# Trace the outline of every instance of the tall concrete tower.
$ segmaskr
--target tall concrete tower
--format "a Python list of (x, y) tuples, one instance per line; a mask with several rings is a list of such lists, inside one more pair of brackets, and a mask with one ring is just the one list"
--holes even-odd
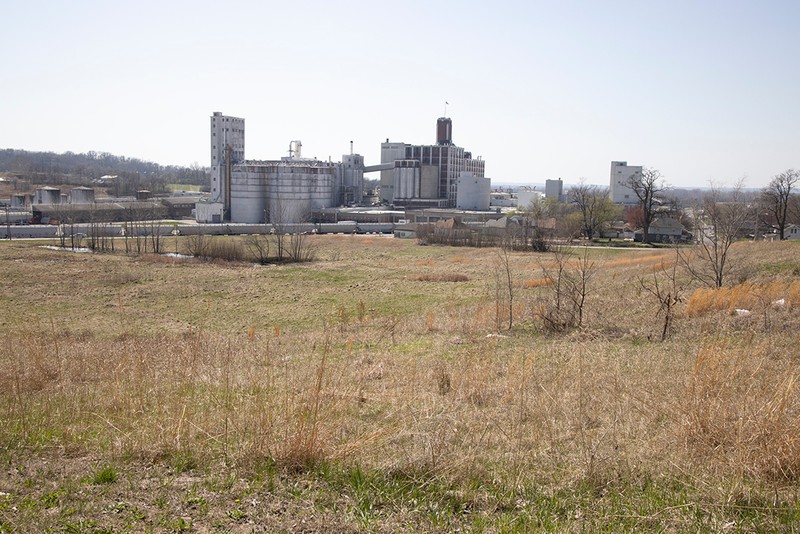
[(243, 118), (225, 116), (220, 112), (214, 112), (210, 119), (211, 176), (211, 201), (217, 203), (223, 203), (225, 212), (225, 219), (229, 218), (230, 203), (230, 167), (235, 164), (243, 162), (245, 158), (245, 127)]

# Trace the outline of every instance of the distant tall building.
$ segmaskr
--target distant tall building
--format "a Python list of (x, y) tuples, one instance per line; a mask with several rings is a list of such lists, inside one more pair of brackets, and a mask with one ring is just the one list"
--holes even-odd
[[(437, 119), (436, 145), (413, 145), (401, 142), (391, 142), (387, 139), (381, 146), (380, 185), (382, 201), (400, 206), (415, 207), (458, 207), (459, 199), (457, 192), (459, 179), (463, 173), (470, 173), (473, 177), (484, 178), (485, 162), (481, 158), (473, 159), (471, 152), (454, 145), (452, 139), (452, 119), (444, 117)], [(462, 195), (461, 200), (473, 205), (473, 200)]]
[(629, 166), (625, 161), (612, 161), (610, 173), (610, 187), (609, 192), (612, 202), (618, 204), (633, 205), (638, 204), (639, 200), (635, 193), (629, 186), (630, 180), (632, 176), (642, 173), (643, 166)]
[(211, 174), (211, 202), (223, 203), (227, 210), (230, 206), (230, 172), (232, 165), (245, 161), (245, 127), (243, 118), (225, 116), (220, 112), (214, 112), (210, 121)]
[(561, 178), (557, 179), (558, 180), (547, 179), (545, 183), (545, 198), (555, 198), (562, 202), (563, 198), (563, 182)]

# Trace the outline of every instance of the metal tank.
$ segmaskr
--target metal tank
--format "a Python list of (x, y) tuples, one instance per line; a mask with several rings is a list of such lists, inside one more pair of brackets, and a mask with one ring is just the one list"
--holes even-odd
[(236, 223), (264, 223), (266, 216), (266, 187), (270, 166), (265, 164), (249, 163), (234, 166), (231, 176), (231, 196), (230, 221)]
[(312, 160), (297, 162), (281, 162), (269, 170), (266, 186), (269, 221), (274, 224), (280, 224), (306, 222), (312, 210), (330, 207), (336, 204), (336, 188), (337, 166), (331, 163)]
[(89, 204), (94, 203), (95, 197), (95, 192), (93, 188), (85, 187), (76, 187), (71, 189), (70, 196), (70, 204)]
[(25, 193), (19, 193), (15, 194), (12, 194), (10, 200), (10, 209), (23, 209), (27, 207), (29, 203), (29, 195)]
[(61, 200), (61, 193), (60, 189), (52, 187), (42, 187), (35, 190), (34, 195), (34, 204), (42, 204), (46, 205), (55, 204), (59, 204)]

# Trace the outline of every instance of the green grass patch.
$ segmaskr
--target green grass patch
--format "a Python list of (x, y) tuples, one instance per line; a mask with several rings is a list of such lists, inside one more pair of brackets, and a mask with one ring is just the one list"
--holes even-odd
[(765, 262), (759, 266), (759, 270), (764, 273), (771, 275), (776, 275), (785, 274), (793, 276), (800, 276), (800, 261), (782, 261), (780, 262)]
[(194, 184), (182, 184), (170, 183), (166, 185), (168, 190), (173, 191), (183, 191), (200, 192), (203, 186)]
[(107, 464), (100, 467), (90, 475), (86, 479), (89, 484), (96, 485), (104, 485), (116, 482), (118, 475), (116, 468), (111, 464)]

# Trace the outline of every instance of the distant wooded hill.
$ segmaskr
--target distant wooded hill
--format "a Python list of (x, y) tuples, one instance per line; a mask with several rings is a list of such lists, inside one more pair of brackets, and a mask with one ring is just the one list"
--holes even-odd
[[(190, 167), (174, 166), (162, 166), (156, 163), (101, 152), (73, 153), (36, 152), (14, 149), (1, 149), (0, 154), (0, 172), (10, 173), (32, 185), (85, 185), (106, 188), (109, 195), (116, 196), (130, 195), (141, 189), (147, 189), (155, 193), (166, 192), (169, 183), (199, 185), (204, 188), (210, 185), (210, 174), (208, 169), (195, 165)], [(107, 176), (116, 176), (116, 178), (103, 180)]]

